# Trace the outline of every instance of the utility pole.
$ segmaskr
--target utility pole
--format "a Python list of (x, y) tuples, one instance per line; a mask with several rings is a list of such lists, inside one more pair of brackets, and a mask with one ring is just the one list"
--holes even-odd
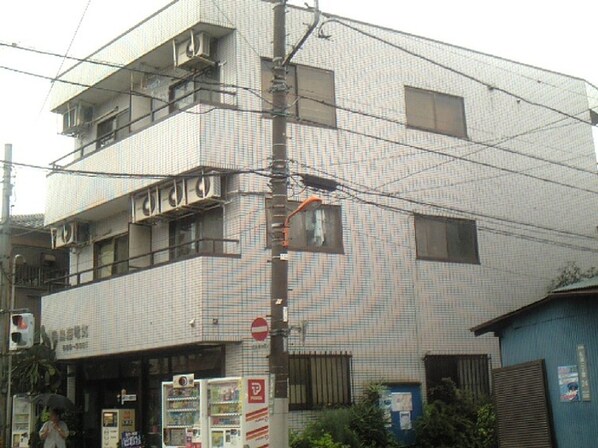
[(273, 400), (272, 419), (270, 427), (270, 446), (278, 448), (288, 448), (288, 366), (289, 360), (287, 343), (288, 329), (288, 267), (286, 256), (286, 249), (283, 245), (283, 229), (287, 214), (287, 193), (288, 169), (286, 128), (287, 124), (287, 90), (285, 58), (286, 54), (286, 0), (278, 0), (274, 6), (272, 104), (272, 139), (271, 186), (272, 190), (271, 229), (272, 240), (271, 259), (271, 292), (270, 299), (271, 327), (269, 369), (274, 392)]
[(290, 61), (316, 27), (320, 19), (319, 2), (315, 0), (314, 19), (304, 35), (287, 55), (286, 50), (286, 0), (274, 0), (273, 40), (272, 97), (272, 139), (271, 186), (272, 190), (271, 213), (271, 287), (270, 304), (271, 324), (269, 370), (274, 387), (272, 418), (270, 429), (270, 446), (278, 448), (288, 448), (289, 444), (288, 434), (289, 430), (288, 420), (289, 404), (288, 390), (289, 370), (288, 337), (289, 330), (288, 307), (288, 264), (287, 249), (284, 244), (285, 240), (287, 220), (287, 192), (288, 174), (287, 135), (286, 131), (288, 110), (287, 96), (288, 90), (286, 75)]
[[(10, 325), (9, 323), (10, 317), (10, 280), (9, 276), (10, 268), (10, 202), (12, 186), (11, 182), (12, 144), (5, 144), (4, 157), (4, 164), (2, 186), (2, 210), (0, 218), (0, 306), (2, 313), (0, 316), (0, 333), (3, 337), (2, 348), (3, 360), (2, 367), (3, 379), (7, 380), (8, 376), (7, 367), (10, 354), (8, 350)], [(7, 412), (3, 420), (3, 439), (7, 448), (11, 446), (10, 440), (11, 432), (9, 425), (10, 418)], [(7, 409), (7, 404), (9, 399), (5, 393), (2, 394), (4, 401), (0, 409)]]

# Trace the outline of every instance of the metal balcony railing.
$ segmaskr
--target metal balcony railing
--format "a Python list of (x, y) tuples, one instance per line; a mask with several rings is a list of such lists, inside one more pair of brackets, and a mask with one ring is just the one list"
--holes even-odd
[(49, 289), (48, 280), (68, 275), (68, 269), (60, 269), (29, 265), (25, 264), (23, 265), (17, 265), (15, 269), (15, 287), (22, 288)]
[(92, 268), (47, 279), (46, 283), (50, 291), (54, 292), (108, 279), (148, 269), (197, 257), (204, 256), (231, 258), (240, 258), (240, 240), (202, 238), (179, 245), (169, 246), (165, 248), (105, 264), (97, 265)]

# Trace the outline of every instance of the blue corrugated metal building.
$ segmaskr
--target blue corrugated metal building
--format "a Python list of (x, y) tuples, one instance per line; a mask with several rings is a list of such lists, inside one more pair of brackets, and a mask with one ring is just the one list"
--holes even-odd
[[(502, 367), (494, 372), (494, 390), (497, 406), (501, 447), (520, 446), (532, 446), (525, 443), (526, 437), (535, 437), (534, 432), (539, 424), (538, 412), (546, 417), (546, 430), (544, 435), (538, 435), (537, 446), (557, 446), (561, 448), (594, 448), (598, 446), (598, 394), (595, 398), (591, 393), (598, 393), (598, 276), (553, 291), (541, 300), (477, 326), (471, 330), (477, 335), (493, 332), (500, 340)], [(530, 387), (545, 382), (538, 395), (526, 397)], [(528, 375), (530, 365), (542, 366), (543, 374), (539, 376)], [(544, 399), (545, 407), (543, 412), (540, 404)]]

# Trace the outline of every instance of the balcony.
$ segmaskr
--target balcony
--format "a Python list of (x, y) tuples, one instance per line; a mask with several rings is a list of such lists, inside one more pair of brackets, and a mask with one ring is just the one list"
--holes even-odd
[(22, 265), (17, 265), (15, 269), (15, 287), (20, 288), (27, 288), (43, 290), (49, 289), (54, 280), (58, 278), (65, 278), (68, 274), (68, 269), (59, 269), (29, 265), (24, 264)]
[(202, 238), (182, 244), (161, 249), (105, 264), (97, 265), (92, 268), (73, 273), (67, 273), (46, 279), (46, 283), (49, 287), (51, 292), (56, 292), (131, 274), (142, 271), (198, 257), (241, 258), (239, 240)]

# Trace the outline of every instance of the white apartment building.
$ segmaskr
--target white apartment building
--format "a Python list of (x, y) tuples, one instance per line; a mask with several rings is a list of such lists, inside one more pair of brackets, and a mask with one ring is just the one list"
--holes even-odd
[[(289, 68), (289, 197), (291, 210), (313, 193), (324, 199), (321, 208), (296, 215), (291, 224), (289, 255), (290, 394), (291, 422), (297, 427), (309, 411), (352, 402), (369, 382), (385, 382), (394, 390), (410, 390), (419, 406), (428, 389), (444, 376), (477, 393), (490, 391), (490, 368), (501, 365), (495, 337), (474, 337), (469, 328), (542, 297), (561, 266), (570, 260), (585, 268), (597, 264), (598, 185), (591, 123), (597, 121), (598, 92), (583, 80), (412, 35), (323, 14), (320, 22), (328, 40), (313, 33), (296, 53)], [(267, 373), (269, 345), (251, 338), (251, 321), (270, 314), (269, 175), (272, 119), (268, 116), (272, 50), (272, 3), (257, 0), (175, 1), (64, 72), (53, 88), (52, 111), (63, 115), (64, 133), (74, 136), (74, 151), (53, 164), (44, 223), (55, 229), (55, 245), (70, 248), (69, 287), (43, 298), (42, 323), (57, 343), (57, 359), (69, 364), (69, 389), (86, 409), (85, 428), (98, 430), (100, 409), (114, 407), (122, 390), (136, 395), (137, 426), (159, 442), (159, 383), (178, 373), (192, 373), (198, 378)], [(289, 6), (287, 21), (289, 45), (301, 39), (314, 14), (308, 10)], [(339, 187), (333, 192), (315, 191), (302, 183), (311, 175), (335, 181)]]

